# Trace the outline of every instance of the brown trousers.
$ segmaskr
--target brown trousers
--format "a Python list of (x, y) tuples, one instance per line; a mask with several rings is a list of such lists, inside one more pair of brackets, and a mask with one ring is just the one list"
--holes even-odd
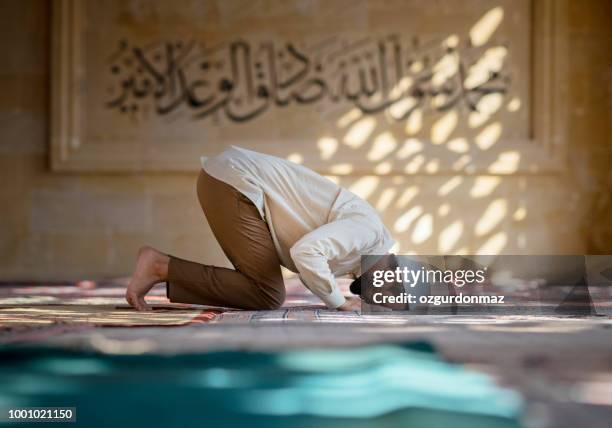
[(209, 175), (202, 170), (197, 181), (197, 195), (202, 208), (215, 237), (235, 270), (196, 263), (171, 256), (168, 270), (167, 287), (168, 298), (173, 302), (188, 303), (248, 309), (274, 309), (281, 306), (285, 297), (285, 290), (278, 257), (267, 223), (262, 219), (257, 209), (251, 201), (233, 187)]

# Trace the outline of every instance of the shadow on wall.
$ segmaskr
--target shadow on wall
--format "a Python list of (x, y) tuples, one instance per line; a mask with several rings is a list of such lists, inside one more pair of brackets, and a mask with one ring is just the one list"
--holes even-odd
[[(357, 107), (337, 115), (335, 134), (343, 137), (323, 136), (316, 142), (320, 158), (334, 175), (329, 177), (370, 202), (381, 214), (399, 243), (393, 250), (403, 253), (497, 254), (510, 247), (520, 250), (527, 248), (527, 237), (523, 232), (511, 236), (504, 224), (524, 221), (528, 215), (526, 195), (527, 179), (523, 177), (505, 177), (497, 174), (508, 174), (518, 171), (521, 161), (520, 150), (497, 151), (499, 155), (486, 165), (482, 164), (481, 154), (495, 148), (504, 133), (504, 124), (525, 107), (519, 96), (507, 97), (506, 90), (491, 86), (502, 72), (509, 49), (505, 46), (487, 43), (504, 18), (503, 8), (497, 7), (487, 12), (472, 28), (465, 41), (452, 34), (442, 42), (446, 52), (432, 67), (415, 60), (410, 67), (410, 75), (402, 79), (390, 92), (410, 90), (413, 94), (387, 108), (384, 116), (366, 115)], [(479, 52), (479, 57), (466, 67), (455, 48), (461, 43), (466, 43)], [(363, 158), (372, 164), (375, 175), (360, 176), (352, 163), (342, 162), (347, 158)], [(470, 98), (462, 93), (463, 103), (450, 100), (457, 95), (447, 89), (450, 82), (457, 84), (456, 79), (461, 79), (458, 86), (476, 96)], [(405, 117), (402, 122), (406, 139), (401, 140), (388, 129), (392, 118)], [(287, 157), (298, 164), (304, 162), (303, 153), (295, 152)], [(503, 188), (502, 182), (512, 180), (512, 191)], [(424, 87), (424, 93), (414, 93)], [(481, 172), (489, 175), (472, 175)]]
[[(422, 37), (402, 35), (368, 36), (359, 40), (323, 40), (305, 47), (312, 56), (304, 55), (289, 42), (277, 49), (270, 40), (221, 42), (206, 50), (203, 44), (183, 66), (180, 76), (184, 91), (177, 97), (170, 88), (175, 69), (149, 73), (159, 79), (160, 96), (154, 95), (144, 70), (134, 69), (133, 55), (144, 52), (139, 47), (129, 48), (127, 40), (112, 61), (118, 62), (109, 69), (120, 83), (106, 108), (124, 113), (125, 120), (162, 114), (170, 124), (188, 115), (189, 119), (206, 119), (205, 129), (194, 120), (181, 122), (195, 133), (226, 144), (236, 143), (324, 171), (332, 179), (367, 200), (380, 212), (399, 244), (393, 251), (409, 254), (484, 254), (565, 251), (578, 245), (577, 221), (578, 195), (561, 185), (559, 178), (532, 173), (546, 171), (549, 159), (533, 155), (549, 149), (549, 137), (533, 139), (531, 125), (531, 21), (526, 3), (516, 1), (511, 7), (496, 6), (456, 28), (457, 33), (427, 34)], [(163, 48), (180, 50), (184, 43), (148, 44), (147, 58), (139, 58), (143, 64), (163, 63)], [(275, 107), (284, 111), (255, 123), (249, 123)], [(215, 127), (224, 120), (242, 124), (229, 128)], [(298, 104), (312, 104), (308, 110), (294, 115)], [(171, 101), (168, 105), (160, 99), (166, 92)], [(153, 105), (138, 105), (148, 96)], [(190, 42), (185, 54), (199, 43)], [(270, 143), (276, 137), (287, 144)]]

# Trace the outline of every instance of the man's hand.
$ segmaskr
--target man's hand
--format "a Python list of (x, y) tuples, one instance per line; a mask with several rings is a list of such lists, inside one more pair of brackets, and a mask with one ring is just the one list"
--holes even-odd
[(342, 311), (361, 311), (361, 299), (354, 297), (346, 297), (346, 302), (339, 307), (338, 306), (337, 310)]

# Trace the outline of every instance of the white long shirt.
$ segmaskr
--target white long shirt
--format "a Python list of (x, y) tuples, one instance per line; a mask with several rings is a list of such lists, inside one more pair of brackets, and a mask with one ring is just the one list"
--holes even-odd
[(232, 186), (252, 201), (268, 225), (281, 264), (288, 269), (299, 274), (302, 282), (330, 308), (337, 308), (345, 302), (345, 298), (338, 289), (335, 278), (346, 274), (360, 275), (360, 255), (365, 254), (385, 254), (395, 243), (375, 210), (367, 202), (328, 179), (305, 167), (283, 159), (233, 146), (231, 146), (219, 155), (202, 159), (202, 167), (206, 173)]

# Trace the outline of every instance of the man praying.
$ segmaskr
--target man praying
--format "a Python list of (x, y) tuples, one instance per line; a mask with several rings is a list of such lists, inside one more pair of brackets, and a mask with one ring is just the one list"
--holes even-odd
[(323, 301), (328, 308), (351, 311), (360, 309), (360, 300), (353, 297), (345, 298), (336, 285), (336, 277), (348, 275), (359, 277), (361, 267), (360, 258), (362, 254), (386, 254), (395, 243), (375, 210), (367, 202), (328, 179), (305, 167), (277, 157), (231, 146), (219, 155), (202, 159), (202, 167), (197, 182), (197, 197), (214, 235), (234, 269), (197, 263), (166, 254), (146, 245), (139, 250), (135, 269), (126, 292), (126, 301), (141, 312), (150, 309), (144, 297), (157, 282), (166, 282), (168, 299), (173, 302), (229, 307), (254, 310), (275, 309), (282, 305), (286, 294), (280, 266), (297, 273), (305, 286)]

